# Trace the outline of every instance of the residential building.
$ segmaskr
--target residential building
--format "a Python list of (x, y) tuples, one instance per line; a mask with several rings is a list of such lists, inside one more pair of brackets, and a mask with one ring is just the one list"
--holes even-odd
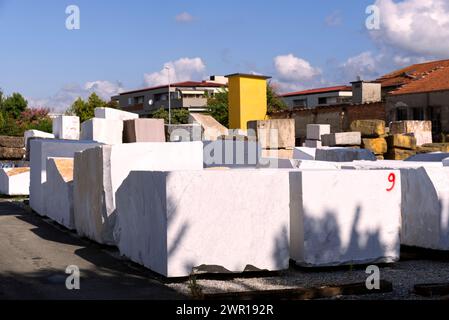
[(333, 105), (345, 103), (350, 103), (352, 96), (352, 86), (333, 86), (335, 87), (330, 87), (306, 90), (302, 91), (288, 93), (281, 95), (281, 96), (289, 108), (289, 109), (302, 108), (308, 109), (313, 108), (320, 106)]
[(125, 92), (111, 98), (113, 101), (117, 101), (122, 110), (137, 113), (142, 117), (148, 117), (155, 111), (161, 108), (168, 109), (169, 105), (168, 95), (170, 90), (170, 98), (171, 109), (184, 108), (193, 112), (201, 112), (206, 110), (207, 96), (211, 96), (220, 90), (226, 88), (226, 81), (218, 76), (213, 76), (207, 81), (190, 81), (180, 82), (158, 86), (131, 91)]

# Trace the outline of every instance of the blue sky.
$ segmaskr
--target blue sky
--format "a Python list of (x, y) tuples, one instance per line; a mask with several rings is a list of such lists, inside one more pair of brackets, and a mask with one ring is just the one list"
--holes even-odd
[[(173, 81), (191, 79), (198, 80), (210, 74), (225, 74), (237, 72), (256, 72), (272, 76), (282, 92), (313, 87), (347, 83), (359, 75), (368, 78), (377, 76), (405, 64), (429, 59), (445, 57), (446, 50), (424, 50), (415, 44), (407, 43), (397, 31), (397, 24), (404, 26), (405, 37), (419, 27), (409, 23), (410, 17), (420, 17), (426, 9), (434, 19), (424, 21), (432, 27), (448, 29), (444, 15), (449, 12), (444, 0), (380, 0), (310, 1), (288, 0), (209, 1), (203, 0), (156, 1), (76, 0), (66, 1), (44, 0), (0, 0), (0, 38), (2, 42), (0, 53), (0, 87), (8, 94), (18, 91), (24, 94), (33, 105), (62, 109), (77, 96), (85, 96), (92, 91), (98, 91), (105, 98), (121, 90), (140, 88), (165, 81), (164, 64), (170, 64), (173, 70)], [(381, 29), (373, 32), (365, 28), (366, 7), (374, 3), (381, 8)], [(80, 30), (66, 30), (66, 6), (74, 4), (80, 8)], [(422, 2), (427, 2), (428, 7), (422, 8)]]

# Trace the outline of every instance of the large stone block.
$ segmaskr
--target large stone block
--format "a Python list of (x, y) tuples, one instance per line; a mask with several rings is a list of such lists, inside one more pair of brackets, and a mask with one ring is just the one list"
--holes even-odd
[(449, 157), (448, 157), (444, 159), (443, 160), (442, 162), (444, 167), (449, 167)]
[(341, 169), (393, 169), (393, 170), (405, 168), (417, 168), (424, 167), (441, 168), (443, 163), (433, 162), (406, 161), (388, 160), (383, 160), (381, 161), (354, 161), (350, 163), (341, 163)]
[(74, 157), (75, 152), (98, 146), (98, 144), (90, 141), (52, 140), (48, 140), (34, 139), (30, 141), (30, 166), (31, 170), (30, 175), (30, 207), (40, 215), (46, 215), (45, 210), (45, 199), (46, 197), (44, 188), (47, 181), (46, 166), (47, 158), (52, 157)]
[(322, 146), (322, 142), (319, 140), (305, 140), (305, 142), (304, 146), (310, 148), (321, 148)]
[(132, 120), (124, 120), (124, 131), (123, 142), (127, 143), (144, 142), (166, 142), (164, 123), (164, 119), (134, 119)]
[(449, 168), (436, 168), (423, 167), (414, 169), (401, 169), (402, 197), (402, 220), (401, 243), (405, 245), (440, 250), (449, 250)]
[(294, 149), (293, 158), (293, 159), (304, 160), (315, 160), (316, 148), (302, 147), (297, 147)]
[(172, 142), (181, 142), (198, 141), (202, 141), (203, 135), (203, 129), (200, 124), (194, 123), (196, 124), (189, 124), (165, 125), (165, 131), (167, 139), (165, 140)]
[(386, 153), (388, 148), (387, 147), (387, 143), (385, 139), (383, 138), (363, 138), (362, 140), (362, 144), (363, 148), (364, 148), (371, 151), (376, 155), (380, 155)]
[[(306, 266), (334, 266), (348, 264), (360, 264), (386, 262), (393, 262), (399, 260), (400, 244), (401, 206), (401, 195), (400, 172), (391, 170), (346, 170), (320, 171), (309, 171), (293, 172), (290, 184), (291, 196), (291, 232), (290, 247), (291, 257), (298, 264)], [(392, 183), (388, 181), (393, 173), (397, 182), (391, 190)]]
[(432, 143), (432, 126), (431, 121), (413, 121), (407, 120), (409, 121), (398, 121), (390, 123), (390, 134), (394, 135), (395, 134), (406, 134), (411, 135), (415, 137), (417, 146), (420, 146), (427, 143)]
[(308, 140), (321, 140), (321, 136), (326, 134), (330, 134), (331, 133), (331, 129), (330, 125), (326, 124), (308, 124), (307, 127), (307, 131), (306, 135)]
[(293, 149), (295, 146), (295, 119), (271, 119), (267, 120), (249, 121), (247, 125), (248, 129), (248, 135), (255, 134), (260, 144), (263, 149)]
[(118, 120), (122, 121), (134, 119), (138, 119), (139, 115), (135, 113), (128, 112), (116, 109), (110, 108), (95, 108), (94, 112), (95, 116), (95, 118), (99, 118), (111, 120)]
[(443, 161), (445, 158), (449, 157), (449, 153), (436, 152), (434, 153), (423, 153), (414, 155), (404, 160), (407, 162), (412, 161), (416, 161), (424, 163), (427, 162), (435, 162), (439, 163)]
[(24, 158), (26, 153), (25, 149), (21, 148), (16, 148), (0, 147), (0, 159), (7, 160), (20, 160)]
[[(112, 233), (116, 218), (121, 212), (116, 209), (116, 192), (132, 170), (153, 170), (164, 171), (186, 169), (203, 169), (203, 144), (199, 142), (188, 142), (186, 143), (139, 143), (103, 146), (75, 154), (74, 185), (74, 212), (76, 229), (79, 234), (103, 244), (114, 244)], [(125, 214), (129, 213), (125, 210)]]
[(416, 139), (415, 137), (403, 134), (393, 134), (395, 135), (391, 135), (386, 138), (388, 146), (391, 148), (396, 148), (409, 149), (413, 150), (416, 149)]
[(366, 160), (375, 161), (377, 160), (375, 156), (371, 151), (366, 149), (344, 148), (325, 148), (321, 149), (316, 149), (315, 160), (321, 161), (342, 162), (349, 162), (357, 160)]
[(40, 138), (45, 139), (54, 139), (55, 137), (53, 134), (37, 130), (28, 130), (24, 132), (24, 140), (27, 153), (27, 158), (29, 158), (29, 155), (28, 155), (30, 148), (29, 140), (32, 139)]
[[(218, 140), (216, 141), (203, 141), (204, 147), (203, 153), (204, 161), (204, 167), (217, 167), (225, 166), (235, 168), (250, 167), (254, 167), (259, 164), (259, 160), (261, 156), (262, 151), (258, 142), (239, 140), (241, 141), (227, 140)], [(270, 154), (265, 153), (264, 157), (279, 157), (281, 154), (276, 150), (270, 151)]]
[(417, 151), (421, 153), (436, 152), (445, 152), (445, 153), (449, 152), (449, 143), (430, 143), (428, 144), (424, 144), (418, 148), (417, 147)]
[(30, 177), (30, 167), (19, 167), (17, 168), (4, 168), (0, 169), (0, 194), (5, 195), (11, 196), (24, 195), (29, 195)]
[(385, 154), (385, 158), (391, 160), (404, 160), (416, 154), (416, 151), (403, 149), (395, 148), (391, 148), (393, 149), (389, 149), (387, 153)]
[(80, 122), (79, 117), (75, 116), (59, 116), (53, 119), (53, 133), (57, 139), (79, 140), (80, 136)]
[(241, 272), (250, 266), (268, 270), (276, 270), (287, 269), (289, 264), (289, 242), (290, 232), (289, 225), (290, 199), (289, 174), (288, 170), (216, 170), (163, 172), (131, 172), (117, 192), (117, 208), (127, 212), (118, 217), (114, 234), (121, 254), (142, 265), (158, 273), (168, 277), (188, 276), (192, 272), (192, 268), (204, 265), (219, 265), (230, 271)]
[(89, 140), (101, 143), (112, 145), (117, 144), (121, 144), (123, 140), (123, 121), (119, 120), (114, 120), (98, 118), (93, 118), (82, 123), (81, 128), (81, 140)]
[(371, 137), (373, 138), (383, 136), (385, 133), (385, 125), (386, 127), (385, 121), (381, 120), (356, 120), (352, 122), (350, 126), (350, 130), (356, 132), (360, 132), (363, 138), (364, 137)]
[(361, 140), (361, 133), (359, 132), (343, 132), (341, 133), (336, 133), (324, 135), (321, 136), (321, 138), (323, 146), (331, 146), (329, 147), (338, 146), (353, 146), (360, 145), (362, 141)]
[(74, 162), (73, 158), (47, 158), (47, 181), (45, 185), (45, 192), (46, 196), (45, 200), (46, 204), (46, 213), (48, 217), (69, 229), (73, 230), (75, 226), (74, 223), (73, 196), (73, 168)]
[(270, 150), (266, 150), (266, 149), (261, 151), (261, 156), (264, 157), (270, 158), (287, 159), (293, 159), (294, 150), (292, 149), (286, 149)]
[(13, 148), (24, 148), (25, 146), (24, 142), (24, 138), (22, 137), (4, 136), (0, 136), (0, 147)]

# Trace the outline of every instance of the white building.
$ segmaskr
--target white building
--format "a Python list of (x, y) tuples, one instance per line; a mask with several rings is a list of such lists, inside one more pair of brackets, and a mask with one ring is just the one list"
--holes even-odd
[(314, 108), (319, 106), (348, 103), (352, 102), (352, 86), (333, 86), (335, 87), (320, 88), (288, 93), (281, 95), (281, 96), (286, 103), (290, 109), (297, 108)]

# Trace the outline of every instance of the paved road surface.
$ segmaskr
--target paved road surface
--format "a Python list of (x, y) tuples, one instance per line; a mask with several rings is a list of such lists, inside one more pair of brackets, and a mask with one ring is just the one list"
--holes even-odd
[[(77, 237), (64, 229), (55, 227), (34, 213), (30, 213), (13, 203), (0, 201), (0, 299), (169, 299), (184, 298), (176, 292), (150, 276), (147, 272), (140, 268), (136, 268), (128, 262), (115, 258), (108, 253), (109, 249)], [(67, 290), (65, 285), (66, 277), (65, 270), (68, 265), (75, 265), (79, 267), (81, 273), (80, 290)]]

